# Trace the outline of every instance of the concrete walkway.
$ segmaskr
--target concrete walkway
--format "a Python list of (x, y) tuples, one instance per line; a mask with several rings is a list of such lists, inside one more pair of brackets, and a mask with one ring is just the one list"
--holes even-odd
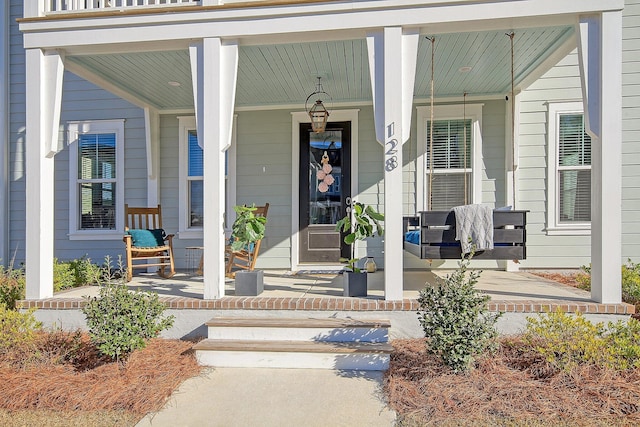
[(208, 368), (201, 376), (187, 380), (174, 392), (162, 410), (157, 413), (149, 414), (138, 423), (136, 427), (213, 426), (234, 427), (238, 426), (283, 427), (291, 426), (320, 427), (332, 426), (369, 427), (383, 426), (387, 427), (395, 425), (395, 412), (386, 407), (381, 393), (383, 373), (370, 371), (366, 372), (300, 369), (215, 368)]

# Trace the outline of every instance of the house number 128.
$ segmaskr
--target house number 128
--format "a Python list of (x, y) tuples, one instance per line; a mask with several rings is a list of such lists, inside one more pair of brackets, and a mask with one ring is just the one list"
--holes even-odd
[[(397, 168), (398, 164), (397, 156), (396, 155), (397, 151), (396, 146), (397, 148), (398, 143), (397, 139), (393, 138), (388, 140), (385, 144), (386, 151), (385, 154), (385, 171), (390, 172)], [(387, 138), (392, 138), (394, 135), (394, 121), (391, 124), (387, 126)]]

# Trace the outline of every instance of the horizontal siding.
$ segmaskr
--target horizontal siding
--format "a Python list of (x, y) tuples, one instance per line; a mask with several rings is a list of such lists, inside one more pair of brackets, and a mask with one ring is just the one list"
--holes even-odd
[(547, 102), (554, 101), (581, 100), (581, 86), (577, 54), (574, 50), (521, 94), (521, 102), (519, 136), (518, 200), (516, 204), (519, 209), (526, 209), (530, 211), (527, 218), (527, 259), (520, 264), (524, 268), (575, 268), (590, 263), (590, 236), (547, 236), (546, 231), (547, 183)]
[(11, 257), (15, 257), (17, 262), (24, 262), (25, 238), (25, 206), (26, 196), (25, 191), (24, 154), (25, 96), (24, 76), (25, 72), (25, 58), (21, 34), (18, 29), (16, 20), (22, 16), (23, 2), (19, 0), (10, 0), (9, 5), (9, 106), (9, 166), (9, 173), (8, 194), (9, 200), (8, 223), (8, 250)]
[(246, 112), (238, 113), (237, 124), (236, 199), (237, 204), (251, 204), (262, 205), (267, 202), (270, 204), (265, 237), (257, 263), (258, 268), (290, 268), (292, 208), (291, 203), (292, 184), (291, 159), (292, 154), (291, 135), (291, 115), (289, 111), (275, 110), (276, 111)]
[(640, 44), (640, 0), (626, 0), (623, 15), (623, 63), (622, 67), (623, 101), (623, 107), (622, 174), (622, 257), (624, 262), (629, 258), (636, 262), (640, 262), (640, 207)]
[[(146, 183), (146, 159), (144, 117), (141, 109), (101, 89), (71, 73), (66, 72), (64, 78), (61, 118), (61, 124), (64, 130), (68, 121), (91, 120), (125, 119), (125, 174), (124, 187), (125, 203), (137, 205), (146, 203), (147, 188)], [(69, 172), (69, 150), (65, 149), (55, 156), (55, 192), (56, 196), (55, 237), (55, 255), (58, 259), (67, 260), (87, 255), (96, 262), (101, 262), (107, 255), (116, 260), (119, 255), (125, 257), (124, 244), (121, 240), (83, 241), (69, 240)], [(64, 135), (65, 145), (67, 136), (65, 131)]]

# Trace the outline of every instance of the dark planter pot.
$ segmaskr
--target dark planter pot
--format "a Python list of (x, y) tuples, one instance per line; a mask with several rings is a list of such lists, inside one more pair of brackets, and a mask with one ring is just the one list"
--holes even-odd
[(356, 273), (354, 272), (347, 271), (343, 273), (344, 279), (344, 297), (362, 297), (367, 296), (367, 273), (365, 272)]
[(237, 271), (235, 277), (235, 296), (256, 296), (261, 294), (264, 290), (263, 275), (263, 270), (256, 270), (254, 271)]

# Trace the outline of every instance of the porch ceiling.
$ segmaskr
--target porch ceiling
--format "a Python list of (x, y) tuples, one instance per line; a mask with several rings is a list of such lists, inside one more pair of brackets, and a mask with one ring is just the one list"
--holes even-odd
[[(240, 45), (236, 107), (255, 107), (279, 105), (303, 105), (308, 94), (314, 90), (317, 76), (321, 76), (324, 89), (331, 94), (334, 103), (366, 103), (371, 101), (371, 90), (366, 39), (253, 46)], [(193, 96), (189, 54), (188, 50), (133, 53), (69, 56), (66, 60), (87, 71), (96, 83), (107, 82), (146, 105), (162, 110), (193, 110)], [(485, 32), (443, 34), (437, 35), (435, 45), (435, 91), (438, 98), (459, 97), (465, 92), (470, 96), (494, 96), (507, 94), (511, 88), (510, 41), (504, 30)], [(574, 34), (573, 26), (519, 29), (514, 39), (514, 57), (516, 86), (555, 52)], [(417, 99), (430, 97), (431, 41), (420, 37), (414, 95)], [(462, 67), (471, 67), (468, 72), (460, 72)]]

